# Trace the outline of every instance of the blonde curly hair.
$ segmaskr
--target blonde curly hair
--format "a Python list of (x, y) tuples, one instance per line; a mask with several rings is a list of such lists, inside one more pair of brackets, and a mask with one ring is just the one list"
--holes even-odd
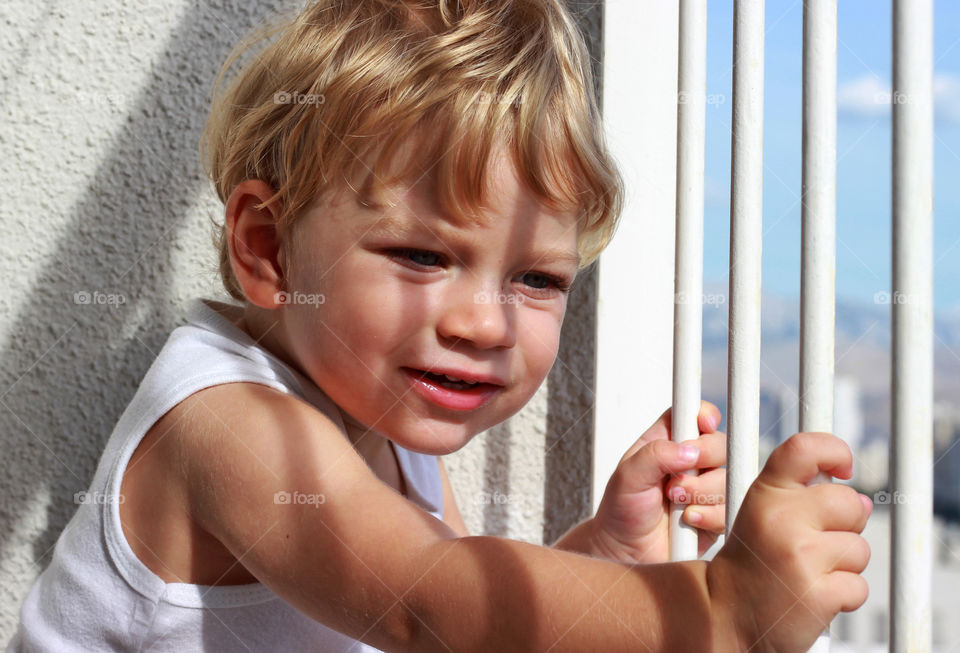
[[(471, 215), (483, 206), (492, 151), (501, 143), (510, 153), (521, 181), (549, 208), (577, 211), (580, 268), (594, 261), (613, 235), (623, 202), (622, 179), (605, 145), (586, 46), (567, 9), (557, 0), (317, 0), (290, 21), (257, 32), (240, 43), (221, 70), (200, 147), (205, 168), (224, 204), (235, 187), (247, 178), (266, 181), (276, 194), (264, 203), (278, 205), (277, 229), (284, 242), (291, 226), (316, 199), (345, 188), (364, 188), (363, 178), (382, 185), (436, 167), (438, 202), (453, 219)], [(219, 248), (219, 270), (226, 290), (239, 301), (245, 299), (231, 269), (224, 225), (215, 220), (214, 244)], [(404, 142), (428, 135), (397, 169), (394, 157)], [(226, 85), (224, 80), (244, 54), (249, 60)]]

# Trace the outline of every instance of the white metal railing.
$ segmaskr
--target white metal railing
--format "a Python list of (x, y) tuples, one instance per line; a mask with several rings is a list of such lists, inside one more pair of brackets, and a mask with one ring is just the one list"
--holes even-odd
[(893, 256), (892, 319), (892, 394), (890, 476), (891, 490), (906, 499), (891, 506), (890, 633), (891, 652), (897, 653), (931, 650), (932, 502), (933, 439), (932, 434), (933, 363), (932, 294), (933, 129), (933, 0), (893, 0), (892, 187)]
[[(895, 653), (931, 650), (931, 627), (933, 415), (932, 228), (933, 191), (932, 0), (893, 0), (893, 144), (892, 419), (890, 467), (891, 491), (904, 498), (891, 505), (890, 650)], [(730, 278), (729, 295), (727, 521), (728, 533), (748, 487), (758, 473), (763, 134), (764, 0), (734, 0)], [(803, 112), (801, 318), (799, 431), (833, 431), (836, 218), (837, 0), (805, 0), (803, 16)], [(696, 438), (701, 376), (702, 281), (706, 0), (681, 0), (679, 32), (674, 370), (674, 440)], [(671, 509), (671, 559), (697, 558), (696, 532), (680, 522), (683, 505)], [(829, 631), (810, 650), (829, 650)], [(829, 477), (820, 474), (813, 482), (830, 482)]]
[(759, 387), (761, 324), (760, 302), (761, 284), (764, 46), (764, 4), (762, 0), (737, 0), (734, 4), (732, 131), (732, 144), (728, 372), (728, 452), (726, 521), (728, 534), (747, 489), (758, 474), (759, 444)]
[[(672, 422), (671, 438), (678, 443), (699, 437), (698, 419), (701, 391), (703, 238), (705, 106), (706, 84), (706, 0), (690, 0), (681, 3), (679, 9), (678, 114), (677, 143), (677, 213), (675, 259), (675, 293)], [(689, 560), (698, 558), (698, 539), (697, 530), (681, 522), (685, 505), (673, 505), (670, 512), (670, 554), (672, 560)]]
[[(834, 432), (835, 235), (836, 175), (837, 0), (806, 0), (803, 13), (802, 91), (801, 291), (800, 365), (799, 370), (799, 431)], [(817, 653), (828, 653), (830, 645), (828, 628), (811, 649)], [(830, 477), (821, 473), (811, 483), (830, 482)]]

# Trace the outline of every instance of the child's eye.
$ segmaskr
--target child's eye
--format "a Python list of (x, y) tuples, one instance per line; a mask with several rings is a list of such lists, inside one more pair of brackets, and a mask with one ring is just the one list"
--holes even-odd
[(566, 279), (552, 275), (536, 272), (528, 272), (522, 275), (522, 282), (531, 289), (539, 291), (548, 291), (552, 286), (562, 293), (567, 293), (570, 289), (571, 282)]
[[(519, 279), (529, 294), (539, 297), (552, 296), (552, 292), (568, 293), (573, 281), (564, 277), (533, 271), (529, 271), (520, 275)], [(398, 262), (416, 269), (444, 267), (445, 262), (443, 255), (432, 251), (413, 248), (394, 248), (388, 250), (387, 254)]]
[(411, 248), (400, 248), (391, 250), (391, 255), (403, 262), (410, 262), (420, 266), (429, 267), (435, 267), (441, 265), (443, 260), (439, 254), (430, 251)]

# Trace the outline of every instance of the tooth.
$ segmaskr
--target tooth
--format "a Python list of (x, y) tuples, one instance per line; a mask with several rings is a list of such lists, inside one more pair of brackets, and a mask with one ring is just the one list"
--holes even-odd
[(448, 375), (445, 374), (446, 379), (450, 381), (457, 382), (462, 382), (462, 379)]

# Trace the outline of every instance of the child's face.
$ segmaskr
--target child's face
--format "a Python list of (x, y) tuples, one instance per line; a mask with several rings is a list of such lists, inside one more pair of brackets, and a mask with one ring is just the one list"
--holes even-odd
[[(288, 350), (298, 364), (339, 407), (357, 421), (409, 449), (440, 455), (462, 448), (472, 436), (510, 417), (531, 398), (555, 361), (567, 297), (552, 279), (556, 277), (569, 285), (577, 271), (577, 225), (574, 213), (548, 213), (518, 181), (502, 157), (494, 166), (487, 224), (456, 226), (444, 218), (432, 198), (430, 178), (380, 194), (378, 204), (364, 208), (348, 195), (314, 206), (295, 228), (297, 242), (288, 272), (289, 303), (283, 307)], [(422, 377), (430, 370), (485, 383), (471, 388)]]

